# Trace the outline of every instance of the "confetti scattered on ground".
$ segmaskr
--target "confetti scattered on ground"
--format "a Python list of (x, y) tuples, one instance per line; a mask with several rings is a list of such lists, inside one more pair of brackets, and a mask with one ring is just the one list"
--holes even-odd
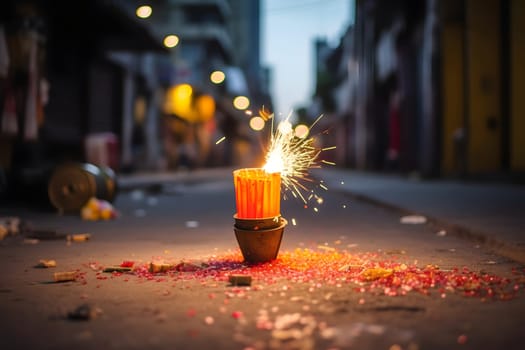
[[(516, 297), (518, 292), (525, 288), (524, 271), (514, 269), (510, 278), (482, 272), (475, 272), (465, 267), (442, 270), (437, 265), (418, 266), (416, 262), (409, 264), (399, 261), (395, 256), (376, 253), (357, 253), (353, 254), (321, 245), (319, 250), (299, 249), (289, 252), (282, 252), (276, 260), (262, 264), (245, 264), (242, 255), (238, 252), (221, 255), (202, 262), (164, 262), (170, 269), (152, 270), (149, 263), (134, 265), (133, 270), (125, 275), (131, 274), (141, 279), (160, 281), (193, 280), (209, 280), (228, 283), (232, 275), (250, 275), (256, 285), (273, 284), (284, 281), (309, 284), (314, 287), (325, 285), (339, 287), (349, 284), (357, 293), (370, 293), (374, 295), (399, 296), (414, 292), (443, 298), (453, 293), (467, 297), (475, 297), (487, 300), (508, 300)], [(121, 265), (130, 266), (131, 262), (124, 261)], [(113, 276), (124, 275), (119, 272), (114, 272)], [(98, 279), (105, 279), (99, 271)]]

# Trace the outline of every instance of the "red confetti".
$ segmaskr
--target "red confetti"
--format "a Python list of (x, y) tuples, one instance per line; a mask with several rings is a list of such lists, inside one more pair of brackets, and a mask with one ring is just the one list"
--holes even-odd
[(190, 317), (194, 317), (196, 315), (196, 311), (193, 309), (189, 309), (186, 313), (187, 316)]
[(133, 267), (134, 263), (134, 261), (123, 261), (120, 265), (120, 267)]
[[(416, 261), (410, 264), (402, 262), (398, 257), (376, 253), (357, 253), (353, 254), (335, 249), (324, 250), (297, 249), (290, 252), (281, 252), (277, 259), (271, 262), (260, 264), (248, 264), (243, 262), (243, 257), (239, 252), (215, 256), (203, 264), (195, 264), (187, 262), (176, 263), (173, 270), (154, 274), (149, 271), (149, 264), (135, 265), (133, 272), (124, 276), (134, 275), (142, 281), (169, 282), (176, 286), (178, 281), (194, 280), (206, 285), (227, 284), (229, 276), (233, 274), (249, 275), (260, 283), (260, 287), (252, 290), (260, 290), (264, 286), (286, 281), (282, 290), (291, 290), (296, 282), (305, 284), (311, 293), (325, 286), (352, 286), (356, 292), (397, 297), (413, 293), (443, 298), (450, 294), (454, 294), (478, 298), (482, 300), (509, 300), (514, 298), (525, 289), (525, 271), (513, 269), (510, 278), (472, 271), (465, 267), (442, 270), (436, 265), (418, 266)], [(228, 290), (224, 304), (228, 304), (228, 298), (245, 298), (250, 289), (233, 288)], [(108, 278), (97, 272), (96, 279), (103, 280)], [(115, 273), (110, 277), (117, 278), (123, 274)], [(209, 294), (210, 299), (216, 298), (214, 294)]]
[(232, 312), (232, 317), (236, 319), (239, 319), (243, 317), (243, 313), (240, 311), (236, 311)]

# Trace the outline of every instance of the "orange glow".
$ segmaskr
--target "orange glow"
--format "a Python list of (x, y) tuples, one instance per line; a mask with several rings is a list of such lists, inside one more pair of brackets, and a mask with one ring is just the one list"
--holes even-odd
[(245, 219), (266, 218), (275, 217), (280, 215), (280, 193), (281, 179), (279, 173), (269, 173), (260, 168), (245, 168), (233, 171), (237, 213), (237, 217)]
[(211, 82), (215, 83), (213, 84), (218, 84), (222, 83), (225, 79), (225, 73), (221, 71), (215, 71), (211, 73), (210, 78)]
[(139, 6), (136, 10), (136, 16), (140, 18), (145, 19), (150, 17), (152, 13), (152, 9), (151, 6), (145, 5), (141, 6)]
[(263, 119), (261, 117), (257, 116), (251, 118), (249, 124), (252, 130), (259, 131), (263, 129), (265, 125), (265, 123)]
[(172, 48), (178, 45), (179, 41), (179, 40), (178, 36), (171, 34), (173, 35), (168, 35), (165, 37), (163, 42), (166, 47), (168, 48)]
[(244, 110), (248, 108), (250, 104), (250, 103), (249, 99), (245, 96), (238, 96), (234, 98), (233, 103), (234, 107), (239, 110)]
[(167, 92), (164, 108), (165, 112), (171, 114), (175, 114), (181, 117), (186, 119), (191, 118), (190, 114), (192, 113), (191, 103), (193, 91), (192, 87), (188, 84), (181, 84), (170, 88)]
[(195, 104), (195, 108), (198, 115), (199, 121), (203, 122), (208, 121), (212, 119), (215, 113), (215, 101), (213, 97), (209, 95), (203, 95), (196, 99)]

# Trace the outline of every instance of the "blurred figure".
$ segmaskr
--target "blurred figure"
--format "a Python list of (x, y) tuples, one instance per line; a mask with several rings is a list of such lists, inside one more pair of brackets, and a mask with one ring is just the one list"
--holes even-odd
[(395, 89), (390, 95), (389, 105), (388, 126), (388, 147), (386, 157), (386, 169), (390, 171), (395, 171), (399, 170), (400, 142), (400, 118), (401, 94), (399, 90)]
[(164, 133), (163, 137), (164, 141), (164, 148), (166, 159), (166, 168), (169, 170), (175, 170), (180, 168), (193, 169), (195, 166), (196, 155), (194, 129), (192, 124), (185, 120), (174, 115), (167, 115), (164, 119)]

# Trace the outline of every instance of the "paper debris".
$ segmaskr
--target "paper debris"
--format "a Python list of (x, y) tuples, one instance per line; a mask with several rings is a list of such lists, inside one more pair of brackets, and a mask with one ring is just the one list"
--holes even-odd
[(174, 267), (172, 264), (160, 262), (151, 262), (149, 268), (149, 272), (152, 273), (157, 273), (166, 272), (174, 268)]
[(75, 281), (77, 277), (77, 271), (68, 271), (64, 272), (55, 272), (53, 276), (54, 276), (54, 281), (56, 282), (60, 282)]
[(193, 263), (186, 262), (182, 262), (174, 266), (174, 268), (176, 271), (183, 272), (194, 272), (202, 269), (204, 267)]
[(57, 265), (55, 260), (43, 260), (43, 259), (39, 261), (39, 263), (34, 267), (41, 268), (45, 268), (56, 267)]
[(250, 286), (252, 281), (252, 277), (249, 275), (235, 274), (233, 274), (229, 276), (229, 282), (231, 285), (238, 286)]

